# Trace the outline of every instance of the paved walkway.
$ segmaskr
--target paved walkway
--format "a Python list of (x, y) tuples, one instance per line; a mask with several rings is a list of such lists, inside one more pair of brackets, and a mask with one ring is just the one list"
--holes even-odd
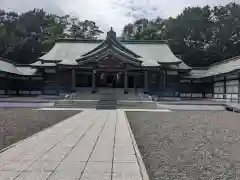
[(83, 180), (143, 180), (145, 170), (141, 165), (141, 161), (137, 153), (138, 152), (127, 121), (124, 112), (120, 110), (108, 110), (104, 111), (87, 110), (70, 118), (25, 140), (13, 147), (0, 154), (0, 180), (6, 180), (14, 179), (19, 180)]

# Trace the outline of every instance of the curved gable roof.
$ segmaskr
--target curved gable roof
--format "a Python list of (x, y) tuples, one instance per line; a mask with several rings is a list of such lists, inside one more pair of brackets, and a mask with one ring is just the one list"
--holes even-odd
[(30, 67), (25, 66), (27, 67), (22, 66), (20, 67), (16, 67), (16, 65), (12, 62), (3, 58), (0, 58), (0, 70), (1, 72), (5, 72), (13, 74), (27, 76), (34, 75), (37, 71), (37, 70)]
[(236, 56), (238, 57), (234, 57), (221, 62), (216, 63), (211, 65), (208, 70), (206, 75), (204, 76), (211, 76), (227, 73), (234, 72), (232, 71), (239, 70), (240, 68), (240, 56)]
[(14, 74), (19, 74), (19, 75), (21, 74), (17, 69), (13, 63), (5, 59), (1, 58), (0, 59), (0, 71), (5, 72), (6, 72)]
[[(98, 51), (115, 48), (115, 49), (129, 57), (138, 61), (142, 61), (142, 66), (159, 66), (159, 64), (180, 64), (182, 61), (175, 56), (165, 41), (118, 41), (115, 36), (110, 35), (104, 40), (75, 40), (71, 39), (69, 40), (65, 39), (63, 40), (57, 41), (53, 48), (46, 54), (38, 59), (45, 61), (60, 61), (64, 61), (63, 65), (64, 64), (69, 65), (76, 65), (76, 60), (81, 59), (87, 58), (97, 54)], [(111, 34), (114, 33), (111, 29)]]
[(240, 70), (240, 56), (236, 56), (238, 57), (235, 57), (228, 59), (224, 61), (213, 64), (206, 69), (204, 70), (196, 70), (192, 72), (191, 77), (192, 78), (203, 78), (208, 77), (215, 76), (223, 74), (230, 73), (235, 71)]
[(181, 63), (182, 61), (175, 56), (167, 44), (163, 43), (159, 44), (149, 44), (145, 43), (143, 44), (124, 44), (124, 46), (125, 46), (132, 51), (141, 56), (139, 59), (143, 61), (156, 61), (159, 63)]
[(98, 42), (88, 43), (90, 42), (57, 42), (51, 50), (46, 54), (39, 58), (39, 59), (47, 61), (56, 61), (63, 60), (71, 62), (79, 58), (90, 51), (98, 46)]
[[(91, 55), (93, 53), (96, 52), (91, 50), (95, 49), (99, 45), (98, 43), (76, 42), (57, 42), (55, 45), (48, 53), (41, 57), (39, 59), (47, 61), (64, 61), (64, 64), (76, 64), (75, 60), (80, 59), (85, 56)], [(129, 43), (125, 44), (123, 41), (123, 45), (127, 48), (141, 57), (137, 58), (138, 59), (142, 61), (143, 61), (143, 65), (145, 64), (149, 64), (149, 62), (151, 62), (150, 64), (154, 66), (158, 66), (158, 63), (175, 63), (177, 64), (183, 62), (175, 56), (172, 52), (167, 44), (139, 44), (135, 43), (131, 44)], [(92, 51), (92, 53), (88, 53), (91, 51)], [(122, 51), (124, 50), (119, 49)]]

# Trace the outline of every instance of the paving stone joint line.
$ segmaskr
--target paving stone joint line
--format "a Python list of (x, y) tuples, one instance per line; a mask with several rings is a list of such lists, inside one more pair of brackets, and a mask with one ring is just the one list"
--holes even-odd
[(127, 124), (128, 127), (127, 127), (130, 134), (131, 139), (132, 141), (133, 147), (135, 154), (135, 156), (137, 157), (137, 161), (140, 171), (140, 175), (141, 173), (142, 180), (149, 180), (149, 177), (147, 173), (146, 168), (141, 155), (138, 148), (135, 138), (131, 129), (131, 127), (125, 112), (123, 112), (124, 114), (125, 120)]
[(76, 146), (78, 143), (78, 141), (79, 143), (84, 136), (85, 138), (85, 136), (90, 129), (95, 125), (97, 121), (101, 116), (102, 115), (99, 115), (90, 126), (83, 134), (76, 143), (71, 149), (68, 153), (61, 161), (58, 166), (54, 169), (47, 179), (48, 180), (50, 177), (51, 179), (51, 176), (61, 164), (64, 160), (64, 159), (68, 158), (67, 157)]
[[(14, 163), (6, 166), (6, 169), (11, 168), (5, 173), (13, 173), (6, 176), (14, 176), (13, 179), (16, 180), (30, 176), (33, 177), (44, 176), (44, 180), (51, 180), (62, 176), (66, 176), (65, 179), (73, 175), (79, 180), (91, 178), (97, 179), (101, 176), (106, 176), (110, 180), (131, 178), (145, 180), (143, 177), (144, 169), (142, 168), (138, 153), (134, 141), (128, 120), (124, 110), (86, 110), (51, 127), (48, 131), (44, 130), (32, 139), (27, 139), (12, 151), (7, 150), (9, 157), (13, 156), (17, 161), (9, 161), (6, 163)], [(74, 166), (79, 163), (80, 166), (72, 169), (72, 162)], [(35, 142), (34, 142), (38, 140), (44, 143)], [(21, 167), (23, 162), (24, 169)], [(21, 153), (17, 152), (22, 149)], [(77, 157), (80, 152), (81, 156)], [(45, 138), (48, 138), (46, 143)], [(27, 148), (24, 148), (26, 143)], [(70, 167), (70, 173), (68, 171)]]
[[(45, 154), (39, 155), (41, 156), (30, 165), (26, 168), (26, 169), (30, 168), (33, 164), (39, 160), (46, 154), (60, 143), (62, 141), (58, 141), (55, 145), (44, 153)], [(65, 139), (79, 127), (82, 125), (79, 125), (76, 127), (70, 132), (65, 136), (62, 138)], [(14, 178), (14, 180), (18, 178), (24, 171), (22, 171), (18, 176)], [(80, 114), (79, 112), (78, 114)]]
[(114, 162), (115, 150), (116, 138), (116, 134), (118, 119), (118, 114), (116, 109), (115, 113), (116, 111), (115, 117), (116, 115), (115, 127), (114, 131), (114, 135), (113, 150), (112, 164), (111, 171), (111, 180), (113, 179), (113, 174)]
[(81, 179), (83, 175), (85, 170), (88, 163), (95, 148), (101, 134), (107, 122), (111, 112), (109, 112), (105, 121), (97, 138), (93, 148), (92, 149), (92, 150), (88, 158), (86, 163), (80, 176), (79, 180)]

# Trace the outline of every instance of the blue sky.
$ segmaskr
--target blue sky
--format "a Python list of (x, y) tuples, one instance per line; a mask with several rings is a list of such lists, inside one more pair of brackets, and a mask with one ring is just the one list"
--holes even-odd
[(236, 1), (228, 0), (165, 0), (40, 0), (0, 0), (0, 8), (10, 11), (11, 10), (19, 12), (23, 12), (35, 8), (43, 8), (45, 11), (55, 13), (62, 15), (65, 14), (69, 14), (78, 17), (82, 20), (86, 19), (95, 21), (99, 25), (102, 30), (106, 32), (112, 26), (119, 36), (121, 34), (122, 28), (127, 23), (134, 21), (134, 19), (141, 17), (150, 18), (150, 19), (159, 16), (165, 18), (171, 16), (175, 16), (181, 12), (185, 7), (192, 6), (217, 5), (222, 5), (226, 4), (230, 2), (235, 2), (240, 3), (240, 0), (234, 0)]

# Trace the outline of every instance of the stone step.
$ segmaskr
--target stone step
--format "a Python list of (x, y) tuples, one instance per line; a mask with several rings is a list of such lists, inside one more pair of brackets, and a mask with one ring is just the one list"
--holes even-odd
[(99, 103), (96, 105), (116, 105), (118, 103)]
[(102, 99), (97, 102), (96, 109), (104, 109), (108, 110), (106, 109), (112, 109), (110, 110), (114, 109), (117, 109), (117, 101), (115, 96), (111, 95), (108, 96), (106, 95), (102, 97)]

